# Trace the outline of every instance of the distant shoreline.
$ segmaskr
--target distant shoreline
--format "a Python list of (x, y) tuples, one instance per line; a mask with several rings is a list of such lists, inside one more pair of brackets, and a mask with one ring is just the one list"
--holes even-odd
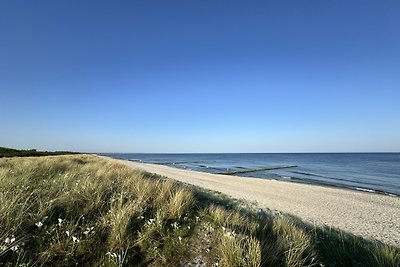
[[(159, 164), (176, 168), (192, 170), (208, 173), (222, 174), (275, 180), (332, 187), (385, 195), (400, 197), (400, 170), (393, 162), (388, 165), (383, 161), (388, 160), (394, 162), (400, 159), (400, 153), (232, 153), (166, 154), (108, 153), (110, 154), (100, 154), (114, 158), (144, 163)], [(345, 161), (343, 165), (335, 162), (335, 158)], [(355, 160), (356, 164), (351, 163)]]
[(400, 246), (400, 218), (395, 215), (400, 213), (400, 198), (396, 196), (366, 192), (330, 186), (301, 183), (297, 183), (237, 176), (214, 174), (180, 169), (162, 165), (135, 162), (104, 157), (123, 163), (128, 166), (171, 178), (182, 182), (221, 192), (238, 199), (244, 199), (248, 201), (256, 201), (259, 207), (290, 213), (312, 223), (337, 227), (354, 234)]
[[(272, 180), (291, 183), (296, 183), (303, 184), (320, 186), (333, 188), (340, 189), (350, 190), (352, 191), (369, 193), (374, 194), (385, 195), (393, 197), (400, 197), (400, 195), (379, 190), (359, 187), (349, 187), (337, 184), (320, 182), (316, 180), (308, 180), (292, 177), (290, 179), (286, 180), (273, 178), (250, 176), (249, 177), (245, 176), (247, 178), (251, 178), (267, 180)], [(130, 160), (114, 158), (112, 159), (125, 160), (127, 161), (148, 164), (152, 164), (152, 163), (148, 163), (136, 160)], [(153, 163), (154, 164), (161, 165), (173, 168), (182, 170), (182, 169), (175, 166), (169, 166), (164, 164), (158, 163)], [(242, 177), (243, 179), (243, 176), (238, 176), (230, 173), (226, 173), (222, 175), (228, 175), (238, 177)], [(208, 173), (200, 170), (198, 172), (204, 173)], [(96, 155), (98, 154), (93, 154)], [(288, 166), (291, 167), (293, 166)], [(283, 167), (286, 168), (288, 167)]]

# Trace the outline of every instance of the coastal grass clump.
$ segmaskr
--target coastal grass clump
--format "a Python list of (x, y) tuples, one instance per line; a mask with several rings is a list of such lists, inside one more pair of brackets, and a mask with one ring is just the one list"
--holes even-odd
[(135, 170), (115, 161), (88, 155), (66, 155), (45, 157), (0, 158), (0, 266), (202, 266), (400, 266), (400, 249), (389, 245), (368, 241), (333, 228), (324, 228), (305, 224), (299, 219), (292, 216), (257, 210), (216, 192), (210, 192)]

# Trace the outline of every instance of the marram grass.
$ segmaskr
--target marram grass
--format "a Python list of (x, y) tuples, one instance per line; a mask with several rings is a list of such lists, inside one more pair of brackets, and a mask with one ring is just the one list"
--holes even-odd
[(113, 161), (87, 155), (69, 155), (63, 156), (28, 158), (0, 158), (0, 266), (230, 266), (400, 266), (400, 250), (396, 247), (370, 242), (334, 229), (325, 229), (306, 225), (290, 215), (276, 215), (266, 212), (258, 212), (248, 207), (239, 206), (236, 202), (222, 195), (190, 187), (134, 170)]

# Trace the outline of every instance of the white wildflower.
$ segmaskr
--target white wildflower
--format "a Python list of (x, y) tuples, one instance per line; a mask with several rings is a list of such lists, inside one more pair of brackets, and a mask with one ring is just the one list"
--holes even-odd
[(9, 244), (10, 242), (10, 238), (7, 237), (4, 242), (4, 243)]
[(71, 233), (69, 232), (71, 231), (65, 231), (65, 232), (67, 235), (69, 237)]
[(197, 223), (200, 219), (197, 215), (195, 218), (195, 219)]
[(15, 241), (15, 237), (14, 236), (10, 239), (10, 243), (13, 243)]
[(172, 223), (171, 222), (171, 226), (176, 229), (180, 228), (179, 227), (179, 224), (176, 222)]
[(80, 242), (80, 241), (77, 237), (73, 236), (72, 235), (72, 239), (74, 243), (76, 242)]
[(182, 239), (182, 237), (178, 236), (178, 240), (181, 241)]
[(149, 219), (147, 223), (149, 225), (153, 224), (153, 222), (154, 224), (156, 220), (154, 219)]
[(63, 222), (63, 219), (59, 218), (58, 219), (58, 226), (61, 227)]
[(190, 229), (190, 226), (187, 226), (188, 229)]
[(18, 250), (19, 246), (17, 245), (13, 246), (12, 245), (11, 250), (14, 251)]
[(40, 221), (34, 224), (39, 228), (43, 226), (43, 223)]
[(87, 235), (95, 228), (93, 227), (89, 227), (91, 228), (87, 228), (86, 231), (82, 232), (86, 235)]

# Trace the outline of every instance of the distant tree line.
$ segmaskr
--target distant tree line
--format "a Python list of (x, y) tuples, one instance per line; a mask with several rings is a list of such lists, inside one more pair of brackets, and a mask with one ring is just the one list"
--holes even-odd
[(62, 151), (56, 151), (52, 152), (48, 151), (37, 151), (36, 149), (22, 150), (14, 149), (10, 148), (0, 147), (0, 158), (3, 157), (15, 157), (34, 156), (44, 156), (57, 155), (74, 154), (78, 154), (78, 152)]

